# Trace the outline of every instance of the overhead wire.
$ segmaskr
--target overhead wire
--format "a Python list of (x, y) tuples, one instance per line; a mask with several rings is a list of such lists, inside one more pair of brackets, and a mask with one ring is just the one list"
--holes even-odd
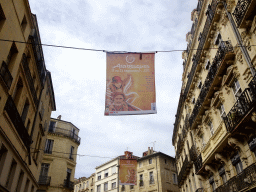
[[(109, 157), (99, 156), (93, 155), (79, 154), (71, 154), (74, 155), (81, 157), (85, 156), (88, 157), (102, 158), (106, 158), (111, 159), (116, 157)], [(51, 153), (66, 154), (70, 154), (70, 152), (64, 153), (66, 152), (55, 151), (51, 151)], [(46, 151), (43, 149), (29, 148), (32, 149), (36, 149), (36, 151), (30, 153), (37, 153), (39, 151)]]
[[(0, 41), (9, 42), (21, 43), (26, 44), (34, 44), (43, 46), (59, 48), (71, 49), (78, 50), (90, 51), (103, 52), (120, 53), (148, 53), (169, 52), (179, 52), (188, 51), (187, 49), (183, 50), (184, 49), (178, 50), (172, 50), (162, 51), (164, 50), (156, 51), (149, 51), (141, 52), (123, 51), (110, 51), (102, 49), (93, 49), (78, 47), (68, 46), (58, 45), (50, 44), (46, 44), (40, 43), (42, 44), (36, 43), (28, 42), (12, 40), (4, 39), (0, 39)], [(189, 51), (199, 50), (203, 50), (218, 49), (218, 47), (209, 47), (211, 48), (199, 49), (189, 49)], [(243, 47), (256, 46), (256, 45), (247, 45), (249, 46), (241, 45), (237, 45), (233, 47)]]

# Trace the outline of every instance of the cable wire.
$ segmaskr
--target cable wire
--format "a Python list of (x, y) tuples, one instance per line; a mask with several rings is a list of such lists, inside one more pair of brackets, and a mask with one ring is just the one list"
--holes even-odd
[[(198, 49), (192, 49), (186, 50), (188, 49), (182, 50), (176, 50), (158, 51), (153, 51), (139, 52), (121, 51), (109, 51), (102, 49), (93, 49), (77, 47), (67, 46), (58, 45), (50, 44), (39, 44), (27, 42), (19, 41), (10, 40), (4, 39), (0, 39), (0, 41), (9, 42), (21, 43), (28, 44), (33, 44), (43, 46), (53, 47), (60, 48), (73, 49), (78, 50), (91, 51), (102, 52), (119, 53), (156, 53), (161, 52), (165, 53), (170, 52), (179, 52), (188, 51), (201, 50), (205, 50), (218, 49), (218, 47), (214, 48)], [(256, 46), (256, 45), (242, 46), (238, 45), (233, 47), (243, 47)]]

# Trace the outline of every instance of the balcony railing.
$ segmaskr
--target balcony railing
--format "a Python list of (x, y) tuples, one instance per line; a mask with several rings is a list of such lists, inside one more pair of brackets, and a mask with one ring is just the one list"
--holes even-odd
[(8, 68), (8, 67), (4, 61), (3, 60), (0, 70), (0, 75), (5, 83), (8, 89), (10, 89), (13, 79), (13, 78)]
[(192, 165), (190, 161), (188, 161), (187, 155), (185, 159), (183, 162), (183, 164), (178, 176), (178, 185), (181, 186), (182, 184), (182, 182), (184, 179), (189, 170), (189, 169), (191, 166)]
[(235, 8), (233, 13), (232, 14), (234, 17), (237, 24), (237, 27), (239, 27), (245, 15), (249, 5), (251, 2), (251, 0), (239, 0)]
[(51, 177), (49, 176), (41, 176), (40, 174), (38, 184), (41, 185), (45, 185), (49, 186), (50, 185)]
[(31, 93), (33, 97), (34, 102), (37, 108), (38, 104), (38, 101), (36, 91), (34, 86), (34, 82), (32, 78), (28, 64), (27, 57), (25, 54), (23, 54), (22, 63), (26, 77), (26, 78), (28, 82)]
[(235, 128), (245, 116), (254, 104), (256, 100), (256, 74), (249, 84), (249, 88), (246, 88), (241, 94), (238, 98), (236, 102), (229, 112), (225, 118), (224, 116), (224, 120), (227, 130), (227, 131), (232, 132)]
[(11, 96), (9, 96), (6, 103), (4, 108), (12, 122), (21, 139), (28, 150), (29, 150), (31, 143), (31, 139), (29, 135), (27, 130), (24, 125), (20, 115), (13, 100)]
[(70, 130), (65, 129), (56, 127), (57, 128), (51, 129), (50, 128), (48, 132), (51, 133), (53, 133), (61, 135), (66, 136), (72, 139), (79, 144), (80, 144), (80, 142), (81, 138), (76, 134), (72, 131)]
[(202, 158), (201, 153), (197, 158), (195, 162), (194, 162), (196, 173), (198, 173), (198, 172), (202, 167), (203, 166), (202, 162)]
[(30, 35), (30, 39), (32, 43), (32, 45), (34, 56), (36, 60), (36, 63), (38, 71), (40, 78), (40, 79), (42, 86), (46, 75), (46, 68), (45, 68), (43, 52), (39, 35), (38, 30), (38, 26), (37, 22), (36, 15), (32, 14), (32, 17), (34, 21), (35, 26), (34, 33), (31, 37)]
[(189, 152), (190, 157), (191, 161), (195, 161), (197, 158), (197, 154), (196, 149), (194, 144), (190, 149)]
[(64, 187), (72, 190), (74, 189), (74, 182), (72, 182), (68, 180), (65, 179), (64, 182)]
[[(213, 18), (214, 17), (218, 2), (218, 0), (213, 0), (211, 5), (210, 8), (211, 10), (207, 16), (203, 31), (201, 34), (201, 38), (198, 46), (197, 51), (195, 55), (195, 60), (194, 58), (193, 63), (188, 80), (185, 88), (184, 92), (182, 91), (180, 98), (176, 116), (176, 118), (174, 126), (174, 132), (173, 143), (177, 136), (177, 131), (178, 121), (180, 116), (181, 110), (180, 108), (182, 107), (184, 102), (184, 98), (187, 98), (187, 95), (191, 85), (194, 75), (196, 71), (197, 66), (200, 60), (201, 55), (206, 41), (207, 36), (211, 26)], [(201, 12), (202, 2), (201, 0), (200, 0), (200, 4), (199, 6)]]
[(206, 78), (204, 84), (201, 89), (201, 91), (199, 95), (194, 108), (191, 115), (189, 122), (191, 127), (193, 123), (202, 107), (203, 102), (204, 102), (207, 95), (210, 89), (214, 79), (220, 66), (221, 66), (223, 60), (226, 54), (230, 52), (233, 52), (233, 48), (230, 41), (222, 41), (215, 56), (210, 69)]
[(254, 163), (248, 167), (236, 176), (227, 181), (226, 183), (218, 187), (214, 192), (219, 192), (236, 191), (243, 191), (243, 190), (248, 188), (256, 183), (255, 174), (256, 176), (256, 164)]

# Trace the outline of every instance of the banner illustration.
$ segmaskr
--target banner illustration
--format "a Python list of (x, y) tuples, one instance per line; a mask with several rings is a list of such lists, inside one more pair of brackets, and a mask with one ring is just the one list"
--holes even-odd
[(155, 71), (154, 67), (155, 55), (154, 53), (107, 53), (107, 64), (106, 87), (105, 110), (105, 115), (121, 115), (144, 114), (149, 114), (156, 113), (155, 81)]

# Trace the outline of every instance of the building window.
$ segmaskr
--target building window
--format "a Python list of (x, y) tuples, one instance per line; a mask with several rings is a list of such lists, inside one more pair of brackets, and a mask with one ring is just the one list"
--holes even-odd
[(32, 185), (31, 190), (31, 192), (34, 192), (34, 185)]
[(130, 185), (130, 189), (134, 189), (134, 185)]
[(208, 126), (210, 130), (211, 136), (214, 134), (214, 130), (213, 125), (211, 121), (209, 121), (208, 124)]
[(19, 78), (19, 79), (16, 86), (13, 96), (13, 99), (16, 106), (17, 107), (21, 96), (23, 87), (23, 83), (21, 78)]
[(177, 176), (174, 172), (173, 175), (173, 182), (174, 184), (178, 184), (177, 177)]
[(237, 79), (233, 82), (232, 89), (235, 97), (237, 100), (240, 95), (241, 95), (242, 91), (239, 83)]
[(149, 159), (149, 164), (152, 164), (152, 158)]
[(51, 154), (52, 154), (52, 151), (54, 140), (48, 139), (46, 141), (44, 153)]
[(7, 154), (8, 151), (6, 147), (2, 144), (0, 150), (0, 176), (5, 163), (5, 161)]
[(139, 166), (141, 169), (142, 165), (142, 162), (139, 162)]
[(225, 117), (226, 117), (225, 108), (224, 110), (224, 106), (222, 103), (219, 107), (219, 109), (220, 115), (222, 119)]
[(108, 177), (108, 169), (104, 171), (104, 178)]
[(116, 166), (113, 166), (111, 169), (112, 174), (115, 174), (116, 172)]
[(24, 15), (21, 25), (22, 31), (24, 32), (26, 28), (27, 24), (27, 20), (25, 15)]
[(11, 164), (7, 178), (5, 187), (9, 189), (11, 188), (13, 181), (13, 180), (15, 173), (17, 165), (16, 161), (13, 159)]
[(213, 175), (209, 178), (209, 182), (211, 186), (213, 191), (216, 190), (216, 185), (215, 184)]
[(167, 164), (167, 159), (163, 160), (165, 161), (165, 164)]
[(205, 69), (208, 70), (209, 69), (211, 64), (209, 60), (208, 59), (205, 65)]
[(49, 127), (48, 132), (55, 132), (55, 128), (56, 122), (52, 121), (50, 121), (50, 123)]
[(112, 182), (112, 187), (111, 185), (112, 189), (114, 189), (116, 188), (116, 182)]
[(70, 185), (70, 181), (72, 170), (68, 168), (67, 169), (66, 183), (66, 186), (69, 187)]
[(241, 163), (240, 157), (238, 152), (236, 152), (231, 158), (232, 165), (235, 166), (237, 174), (241, 173), (243, 170), (242, 161)]
[(97, 192), (101, 192), (101, 185), (97, 185)]
[(14, 60), (18, 52), (18, 50), (15, 44), (16, 43), (13, 43), (10, 50), (6, 60), (6, 66), (7, 64), (9, 71), (12, 66), (14, 62)]
[(101, 181), (101, 173), (100, 171), (97, 175), (98, 182), (100, 179)]
[(27, 98), (26, 101), (24, 105), (21, 117), (22, 119), (23, 124), (25, 124), (26, 119), (28, 112), (30, 103), (29, 105), (29, 102)]
[(44, 163), (41, 164), (41, 169), (40, 176), (48, 176), (48, 173), (50, 164)]
[(89, 186), (89, 181), (87, 181), (86, 186), (87, 189)]
[(22, 183), (23, 182), (24, 172), (25, 171), (21, 170), (19, 176), (17, 185), (16, 190), (16, 192), (20, 192)]
[(150, 181), (149, 182), (150, 184), (154, 184), (154, 179), (153, 172), (150, 172), (149, 175)]
[(73, 156), (74, 147), (72, 145), (70, 151), (69, 159), (73, 160), (74, 159)]
[(2, 24), (2, 22), (6, 20), (6, 18), (3, 10), (1, 4), (0, 5), (0, 24)]
[(123, 185), (122, 184), (121, 191), (125, 191), (125, 186)]
[(41, 136), (41, 132), (38, 132), (37, 139), (36, 138), (36, 143), (33, 156), (34, 160), (36, 160), (37, 162), (38, 158), (40, 152), (41, 140), (42, 140)]
[(104, 183), (104, 192), (108, 191), (108, 183), (106, 183), (108, 182)]
[(27, 179), (25, 186), (24, 192), (28, 191), (30, 181), (31, 180)]
[(91, 189), (91, 192), (93, 192), (93, 189)]
[(219, 32), (218, 35), (216, 37), (214, 44), (219, 46), (222, 40), (221, 34)]
[(143, 174), (141, 174), (140, 177), (140, 181), (139, 186), (143, 186), (144, 185), (143, 178)]
[(194, 103), (195, 105), (195, 97), (193, 97), (191, 101), (193, 105)]

